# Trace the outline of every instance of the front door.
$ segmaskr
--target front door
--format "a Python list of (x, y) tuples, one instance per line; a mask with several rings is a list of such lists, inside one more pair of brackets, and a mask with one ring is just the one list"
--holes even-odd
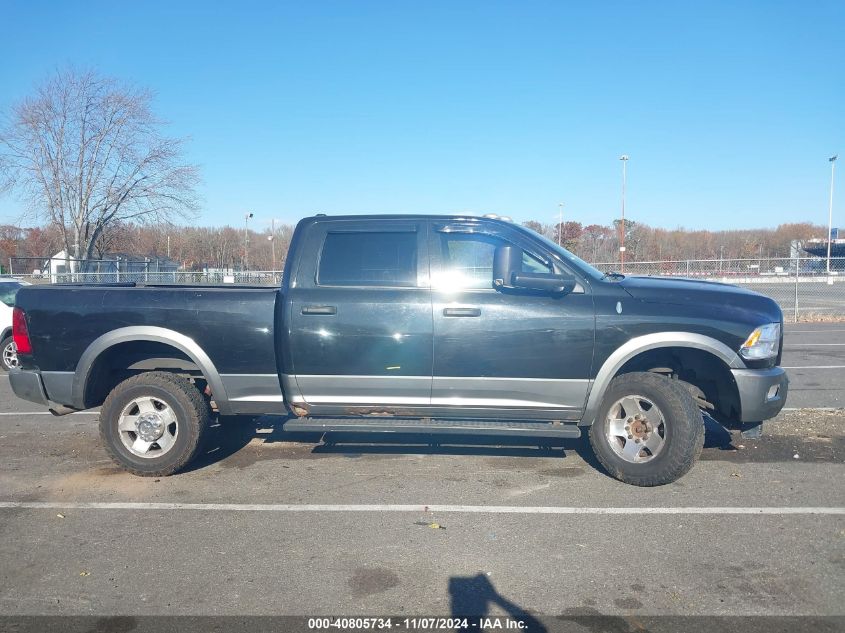
[(582, 413), (588, 391), (594, 341), (594, 306), (588, 282), (580, 279), (575, 292), (562, 296), (530, 291), (496, 290), (493, 284), (493, 256), (498, 245), (512, 244), (523, 249), (522, 272), (573, 273), (547, 253), (524, 232), (500, 223), (470, 223), (463, 225), (459, 223), (434, 224), (431, 235), (434, 348), (432, 408), (443, 409), (436, 414), (503, 418), (578, 419)]
[(429, 266), (425, 223), (416, 221), (380, 223), (376, 220), (327, 220), (309, 225), (302, 250), (317, 255), (304, 257), (290, 289), (286, 322), (290, 324), (290, 359), (294, 376), (284, 376), (286, 392), (294, 405), (314, 415), (353, 415), (371, 413), (412, 414), (430, 404), (432, 361), (432, 331), (431, 292), (428, 286)]

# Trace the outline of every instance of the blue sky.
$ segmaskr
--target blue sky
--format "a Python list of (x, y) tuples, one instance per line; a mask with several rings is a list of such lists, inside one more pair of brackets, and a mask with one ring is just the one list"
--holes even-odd
[[(5, 110), (54, 69), (68, 64), (95, 69), (154, 89), (156, 112), (170, 122), (170, 134), (191, 137), (188, 159), (203, 167), (201, 224), (241, 223), (245, 210), (253, 211), (259, 224), (275, 218), (291, 222), (310, 213), (495, 212), (552, 222), (562, 200), (567, 220), (606, 224), (619, 215), (621, 153), (629, 154), (627, 216), (664, 228), (747, 228), (810, 220), (826, 224), (830, 155), (845, 150), (845, 2), (402, 2), (50, 2), (5, 0), (0, 45), (0, 109)], [(20, 204), (8, 196), (0, 199), (0, 222), (16, 218)], [(834, 224), (845, 225), (845, 182), (840, 177)]]

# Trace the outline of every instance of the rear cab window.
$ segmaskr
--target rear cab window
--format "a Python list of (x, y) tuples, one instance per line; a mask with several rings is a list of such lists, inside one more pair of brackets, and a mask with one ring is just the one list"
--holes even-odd
[(337, 231), (329, 230), (323, 243), (317, 274), (317, 285), (327, 286), (414, 287), (417, 283), (417, 233), (412, 231)]
[(14, 307), (16, 294), (22, 285), (21, 284), (4, 282), (0, 284), (0, 302), (9, 307)]

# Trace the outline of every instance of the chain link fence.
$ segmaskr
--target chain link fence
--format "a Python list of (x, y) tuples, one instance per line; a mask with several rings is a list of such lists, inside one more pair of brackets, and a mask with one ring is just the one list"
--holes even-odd
[[(784, 258), (626, 262), (624, 266), (624, 274), (684, 278), (733, 284), (765, 295), (775, 300), (783, 310), (785, 321), (803, 321), (845, 320), (845, 258), (831, 258), (829, 274), (826, 259), (814, 257)], [(620, 271), (620, 262), (592, 264), (603, 272)]]
[[(624, 274), (696, 279), (711, 282), (729, 283), (756, 291), (777, 301), (788, 321), (845, 320), (845, 258), (831, 258), (829, 274), (826, 259), (814, 257), (625, 262)], [(77, 262), (47, 258), (22, 258), (9, 263), (12, 275), (1, 275), (0, 279), (13, 277), (37, 284), (62, 283), (125, 283), (130, 282), (150, 284), (233, 284), (277, 286), (281, 283), (282, 271), (245, 271), (229, 269), (207, 269), (196, 271), (168, 269), (158, 261), (100, 260)], [(592, 264), (604, 272), (622, 269), (619, 261)]]
[(27, 274), (0, 275), (0, 280), (16, 279), (37, 285), (76, 283), (110, 284), (125, 283), (171, 285), (219, 285), (223, 284), (275, 286), (281, 284), (283, 271), (186, 271), (154, 272), (127, 272), (115, 273), (93, 272), (31, 275)]
[(12, 277), (36, 284), (79, 283), (111, 284), (116, 283), (181, 284), (189, 285), (212, 284), (276, 285), (281, 283), (282, 271), (244, 271), (231, 268), (205, 268), (201, 270), (179, 270), (177, 264), (166, 258), (129, 258), (84, 260), (50, 257), (20, 257), (9, 259), (0, 279)]

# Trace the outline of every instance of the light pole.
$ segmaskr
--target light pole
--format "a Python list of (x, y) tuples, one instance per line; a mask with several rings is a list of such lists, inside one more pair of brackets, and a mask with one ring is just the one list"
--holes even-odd
[(276, 270), (275, 242), (275, 219), (271, 219), (271, 233), (268, 239), (271, 243), (272, 261), (272, 272)]
[(244, 261), (243, 266), (245, 271), (249, 269), (248, 262), (248, 251), (249, 243), (248, 224), (248, 220), (252, 218), (254, 214), (251, 212), (245, 213), (245, 225), (244, 248)]
[(827, 274), (830, 275), (831, 246), (832, 238), (832, 219), (833, 199), (834, 185), (835, 163), (839, 155), (835, 155), (829, 158), (831, 165), (830, 193), (829, 196), (829, 219), (828, 230), (827, 253)]
[(624, 154), (619, 157), (622, 162), (622, 186), (621, 209), (620, 245), (620, 272), (624, 272), (625, 250), (625, 205), (626, 183), (626, 167), (629, 156)]
[(560, 202), (559, 205), (558, 231), (558, 245), (562, 247), (563, 218), (563, 206), (564, 206), (562, 202)]

